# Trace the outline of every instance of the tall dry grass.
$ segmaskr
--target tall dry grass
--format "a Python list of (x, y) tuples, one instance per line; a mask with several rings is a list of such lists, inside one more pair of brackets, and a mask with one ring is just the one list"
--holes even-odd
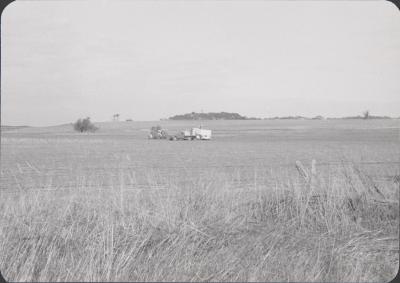
[(297, 174), (293, 174), (291, 179), (277, 177), (272, 186), (259, 185), (241, 189), (231, 185), (231, 180), (216, 177), (208, 181), (197, 180), (188, 185), (180, 186), (173, 182), (161, 189), (128, 190), (123, 181), (109, 189), (80, 186), (66, 190), (36, 190), (14, 193), (1, 192), (0, 209), (0, 269), (7, 280), (14, 281), (275, 281), (375, 282), (388, 282), (396, 275), (399, 265), (399, 184), (396, 178), (379, 187), (360, 169), (354, 166), (344, 166), (326, 176), (318, 173), (318, 163), (307, 166), (297, 162)]

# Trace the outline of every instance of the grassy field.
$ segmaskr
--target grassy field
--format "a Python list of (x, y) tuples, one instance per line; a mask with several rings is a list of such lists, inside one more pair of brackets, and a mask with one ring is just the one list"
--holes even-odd
[(388, 282), (397, 274), (399, 263), (400, 120), (319, 120), (313, 121), (202, 121), (205, 127), (213, 129), (213, 141), (181, 141), (147, 140), (147, 130), (158, 123), (172, 132), (199, 125), (195, 122), (181, 121), (97, 123), (101, 130), (93, 134), (78, 134), (68, 125), (54, 127), (7, 129), (1, 132), (0, 229), (0, 270), (6, 279), (12, 281), (265, 281)]

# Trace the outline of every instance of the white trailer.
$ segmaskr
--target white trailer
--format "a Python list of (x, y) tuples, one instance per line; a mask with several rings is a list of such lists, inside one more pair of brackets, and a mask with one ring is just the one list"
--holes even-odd
[(192, 128), (191, 131), (191, 136), (197, 139), (204, 140), (210, 140), (212, 135), (212, 131), (207, 129), (197, 128)]
[(212, 136), (212, 131), (210, 130), (199, 127), (200, 128), (193, 128), (190, 130), (185, 130), (173, 136), (168, 136), (169, 141), (170, 140), (196, 140), (194, 139), (201, 140), (210, 140)]

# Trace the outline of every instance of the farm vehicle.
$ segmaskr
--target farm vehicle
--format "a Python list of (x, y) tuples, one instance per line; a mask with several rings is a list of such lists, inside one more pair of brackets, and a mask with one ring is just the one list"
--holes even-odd
[(148, 137), (150, 139), (168, 139), (169, 137), (169, 136), (166, 130), (162, 129), (161, 126), (153, 126), (150, 131), (150, 133)]
[(149, 135), (149, 139), (166, 139), (175, 141), (178, 140), (210, 140), (212, 135), (212, 131), (210, 130), (201, 128), (201, 126), (198, 128), (193, 128), (190, 130), (185, 130), (175, 135), (169, 135), (166, 130), (163, 129), (159, 126), (155, 126), (157, 127), (152, 127)]

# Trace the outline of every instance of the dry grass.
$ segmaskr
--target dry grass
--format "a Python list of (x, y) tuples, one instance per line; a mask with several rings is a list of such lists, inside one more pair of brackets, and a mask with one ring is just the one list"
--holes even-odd
[[(316, 131), (266, 134), (253, 142), (249, 133), (237, 139), (224, 140), (225, 132), (221, 132), (221, 137), (209, 143), (150, 142), (144, 139), (140, 124), (133, 133), (139, 138), (110, 137), (101, 132), (91, 136), (78, 136), (72, 133), (52, 137), (53, 131), (34, 134), (11, 133), (2, 137), (2, 155), (0, 205), (0, 270), (6, 279), (12, 281), (215, 281), (388, 282), (396, 275), (399, 265), (399, 164), (387, 162), (398, 152), (392, 130), (382, 133), (382, 139), (375, 139), (376, 133), (339, 131), (323, 140), (323, 133)], [(362, 167), (358, 161), (363, 158), (383, 162)], [(345, 142), (332, 141), (339, 133)], [(304, 161), (316, 155), (317, 163)], [(279, 160), (289, 166), (273, 165)], [(344, 163), (337, 152), (347, 156)], [(364, 138), (364, 144), (357, 139), (356, 134)], [(339, 162), (327, 166), (335, 157)], [(202, 153), (209, 153), (207, 160)]]
[(330, 183), (303, 167), (307, 176), (303, 173), (284, 186), (251, 188), (241, 190), (230, 187), (229, 180), (217, 179), (208, 183), (198, 182), (186, 187), (167, 187), (163, 189), (125, 190), (123, 185), (108, 189), (89, 189), (82, 186), (67, 190), (34, 190), (20, 194), (3, 193), (1, 201), (0, 266), (5, 277), (12, 281), (294, 281), (376, 282), (388, 281), (394, 277), (398, 269), (399, 206), (398, 184), (393, 182), (392, 187), (385, 187), (381, 194), (370, 191), (363, 182), (360, 171), (342, 168), (342, 175), (330, 176)]

